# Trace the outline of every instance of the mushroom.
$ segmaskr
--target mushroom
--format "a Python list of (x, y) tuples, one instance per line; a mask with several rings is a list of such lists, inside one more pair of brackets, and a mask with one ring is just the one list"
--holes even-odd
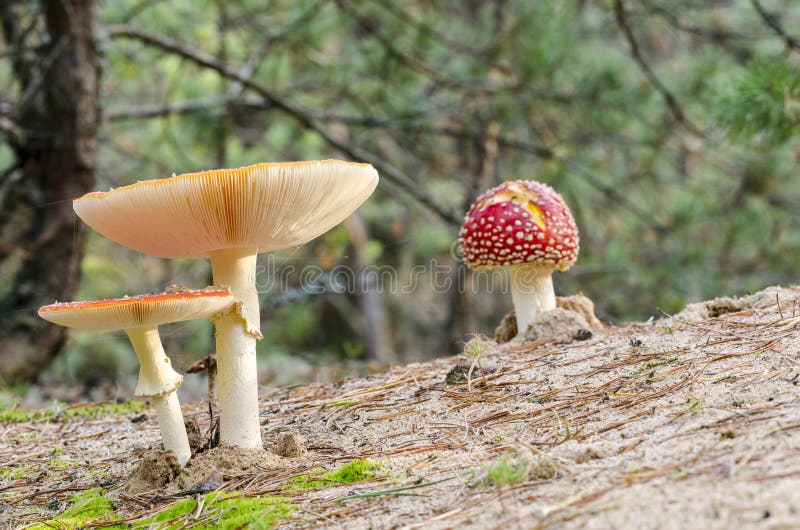
[(140, 362), (138, 382), (134, 393), (136, 397), (151, 398), (156, 412), (164, 448), (173, 451), (183, 467), (191, 455), (188, 439), (176, 391), (184, 379), (173, 368), (163, 349), (158, 330), (160, 324), (204, 318), (230, 310), (235, 300), (227, 289), (209, 289), (179, 293), (166, 293), (92, 301), (56, 303), (42, 307), (38, 312), (39, 316), (51, 322), (71, 328), (99, 331), (125, 330)]
[(555, 269), (562, 271), (569, 269), (577, 260), (579, 245), (578, 228), (563, 198), (549, 186), (535, 181), (518, 180), (505, 183), (486, 192), (477, 199), (466, 215), (459, 236), (460, 248), (466, 265), (474, 270), (508, 267), (512, 298), (517, 320), (517, 335), (522, 334), (539, 313), (555, 309), (556, 301), (551, 276)]
[(207, 384), (208, 388), (208, 397), (209, 403), (215, 402), (216, 397), (215, 392), (216, 368), (217, 366), (215, 354), (209, 354), (196, 362), (195, 362), (186, 369), (186, 373), (190, 374), (207, 372), (208, 381)]
[(168, 258), (210, 258), (214, 284), (227, 286), (240, 302), (235, 313), (216, 320), (217, 385), (219, 398), (221, 441), (229, 445), (247, 448), (263, 448), (259, 418), (256, 352), (256, 340), (261, 338), (258, 294), (255, 285), (257, 253), (300, 245), (327, 231), (347, 217), (373, 192), (379, 177), (371, 165), (332, 160), (303, 162), (265, 163), (234, 169), (222, 169), (181, 175), (166, 179), (145, 181), (106, 192), (89, 193), (73, 202), (76, 214), (97, 231), (111, 239), (141, 252)]

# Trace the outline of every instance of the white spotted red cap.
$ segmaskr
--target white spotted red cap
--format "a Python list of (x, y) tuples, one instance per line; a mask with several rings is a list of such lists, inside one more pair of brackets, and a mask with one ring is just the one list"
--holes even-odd
[(460, 233), (460, 244), (465, 263), (471, 268), (490, 268), (527, 263), (550, 265), (562, 271), (569, 269), (577, 260), (579, 245), (578, 229), (568, 207), (560, 195), (548, 185), (534, 181), (520, 180), (505, 183), (486, 192), (477, 199), (466, 215)]

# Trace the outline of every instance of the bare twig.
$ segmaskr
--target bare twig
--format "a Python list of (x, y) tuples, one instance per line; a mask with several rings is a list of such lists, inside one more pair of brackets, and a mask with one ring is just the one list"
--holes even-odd
[(406, 192), (442, 220), (452, 225), (460, 225), (461, 217), (443, 208), (429, 195), (422, 190), (419, 184), (397, 167), (376, 157), (371, 153), (337, 140), (304, 109), (285, 100), (280, 96), (246, 76), (213, 58), (170, 39), (128, 26), (110, 26), (109, 35), (113, 38), (125, 38), (132, 39), (182, 57), (198, 65), (215, 71), (225, 77), (240, 83), (260, 96), (271, 107), (292, 117), (302, 126), (317, 133), (329, 146), (340, 151), (354, 160), (372, 164), (390, 183)]
[(204, 111), (214, 107), (227, 105), (239, 99), (239, 95), (235, 93), (204, 98), (160, 104), (140, 105), (118, 110), (110, 110), (105, 112), (105, 117), (109, 122), (162, 117)]
[(644, 58), (638, 43), (629, 24), (623, 0), (615, 0), (614, 5), (615, 17), (616, 21), (624, 36), (629, 46), (632, 57), (642, 71), (645, 76), (657, 91), (662, 95), (674, 118), (692, 132), (702, 136), (702, 134), (696, 126), (689, 121), (677, 100), (674, 96), (658, 77)]
[(794, 37), (788, 34), (775, 16), (766, 11), (764, 7), (760, 4), (758, 0), (751, 0), (752, 5), (761, 18), (763, 22), (779, 36), (780, 36), (788, 48), (797, 52), (800, 52), (800, 39)]

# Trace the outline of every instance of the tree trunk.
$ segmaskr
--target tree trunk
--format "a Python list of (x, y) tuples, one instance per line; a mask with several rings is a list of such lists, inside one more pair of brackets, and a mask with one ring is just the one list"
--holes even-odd
[[(366, 254), (366, 248), (368, 241), (367, 225), (358, 213), (354, 213), (344, 221), (344, 226), (350, 237), (353, 247), (357, 296), (360, 308), (364, 318), (363, 335), (365, 342), (365, 352), (368, 359), (377, 361), (386, 367), (396, 360), (392, 343), (391, 332), (385, 308), (383, 295), (378, 290), (378, 286), (363, 284), (365, 269), (371, 264)], [(383, 288), (388, 289), (389, 285)]]
[[(466, 295), (466, 280), (468, 273), (465, 263), (458, 258), (453, 261), (453, 270), (450, 277), (451, 289), (448, 295), (448, 309), (443, 328), (445, 332), (442, 337), (441, 353), (453, 354), (463, 352), (463, 344), (468, 340), (467, 335), (478, 330), (467, 329), (467, 325), (471, 319), (473, 309), (470, 305), (470, 300)], [(498, 121), (490, 120), (484, 127), (486, 137), (483, 142), (476, 142), (473, 150), (477, 157), (474, 163), (477, 169), (470, 171), (470, 162), (465, 158), (463, 163), (465, 170), (472, 175), (461, 210), (466, 213), (476, 198), (490, 187), (496, 179), (496, 166), (499, 152), (497, 138), (500, 131)]]
[[(34, 379), (58, 352), (65, 342), (65, 329), (38, 318), (35, 311), (41, 305), (71, 298), (78, 286), (86, 232), (72, 211), (72, 200), (93, 188), (98, 127), (100, 118), (99, 102), (100, 60), (95, 31), (95, 2), (91, 0), (44, 0), (40, 3), (0, 1), (0, 21), (18, 85), (18, 98), (10, 115), (14, 133), (5, 135), (16, 157), (15, 169), (3, 172), (0, 183), (0, 282), (0, 375), (8, 382)], [(30, 21), (38, 18), (40, 23), (34, 26)]]

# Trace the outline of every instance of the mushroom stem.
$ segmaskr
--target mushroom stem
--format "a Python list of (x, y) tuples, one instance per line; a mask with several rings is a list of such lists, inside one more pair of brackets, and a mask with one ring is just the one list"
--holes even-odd
[(182, 378), (171, 366), (170, 362), (163, 349), (157, 327), (146, 327), (125, 330), (140, 362), (139, 379), (135, 393), (136, 397), (152, 397), (165, 450), (173, 450), (182, 466), (187, 462), (191, 455), (190, 448), (183, 418), (176, 392), (177, 387), (181, 384)]
[(209, 366), (207, 372), (208, 382), (207, 380), (208, 392), (208, 398), (209, 402), (213, 404), (216, 399), (216, 375), (217, 371), (216, 366)]
[(509, 266), (509, 275), (512, 298), (517, 321), (517, 336), (522, 335), (539, 313), (549, 311), (556, 308), (556, 300), (552, 280), (553, 268), (524, 264)]
[(230, 287), (231, 292), (241, 303), (237, 310), (216, 319), (217, 382), (220, 414), (220, 434), (222, 443), (242, 448), (263, 448), (259, 420), (256, 339), (261, 338), (258, 294), (255, 287), (257, 248), (247, 249), (229, 249), (212, 252), (210, 256), (214, 284)]
[(173, 391), (167, 394), (153, 397), (153, 406), (156, 412), (161, 433), (163, 443), (165, 450), (172, 450), (175, 454), (181, 466), (184, 466), (191, 456), (191, 452), (185, 427), (183, 416), (181, 411), (177, 393)]

